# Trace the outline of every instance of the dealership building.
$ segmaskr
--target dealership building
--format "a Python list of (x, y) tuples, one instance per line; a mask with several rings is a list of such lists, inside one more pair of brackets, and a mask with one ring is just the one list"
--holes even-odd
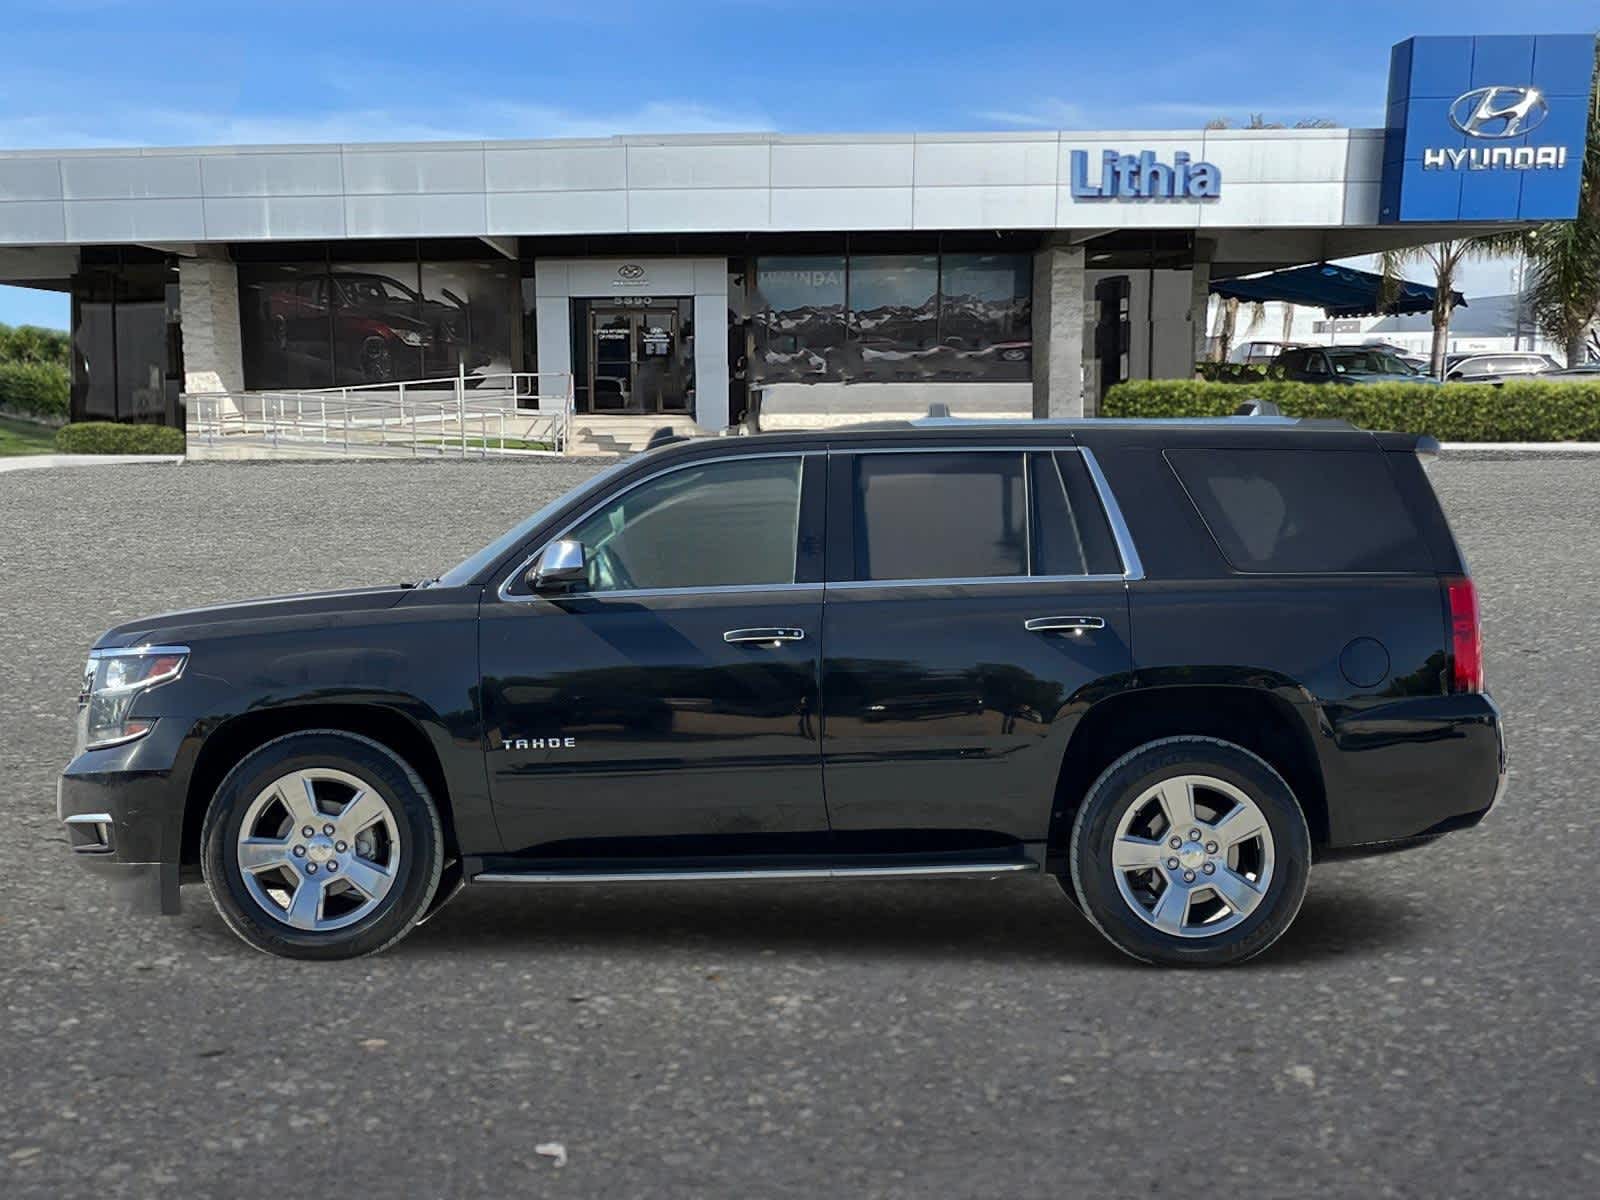
[(73, 418), (182, 423), (185, 395), (258, 392), (522, 371), (569, 373), (579, 414), (664, 416), (714, 431), (756, 414), (801, 424), (924, 411), (1091, 415), (1108, 387), (1124, 379), (1188, 377), (1203, 349), (1209, 290), (1219, 280), (1574, 215), (1596, 55), (1592, 35), (1414, 38), (1393, 48), (1385, 128), (904, 134), (627, 136), (610, 139), (0, 152), (0, 281), (71, 292)]

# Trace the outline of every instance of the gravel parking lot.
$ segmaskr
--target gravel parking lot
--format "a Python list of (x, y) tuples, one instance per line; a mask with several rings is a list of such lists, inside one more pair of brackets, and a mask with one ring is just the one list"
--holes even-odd
[(593, 464), (300, 464), (71, 468), (0, 474), (0, 779), (0, 1004), (0, 1196), (191, 1195), (977, 1196), (1178, 1194), (1205, 1187), (1269, 1196), (1547, 1196), (1580, 1192), (1600, 1169), (1598, 913), (1587, 890), (1600, 860), (1596, 718), (1600, 713), (1600, 460), (1443, 461), (1433, 474), (1481, 585), (1491, 686), (1506, 711), (1513, 762), (1509, 797), (1481, 828), (1408, 855), (1320, 867), (1298, 924), (1264, 960), (1228, 973), (1163, 973), (1124, 961), (1044, 882), (583, 889), (466, 894), (389, 954), (322, 966), (265, 958), (236, 940), (194, 888), (177, 920), (126, 918), (70, 863), (54, 817), (54, 776), (70, 756), (73, 703), (85, 648), (120, 618), (218, 600), (432, 575), (595, 469)]

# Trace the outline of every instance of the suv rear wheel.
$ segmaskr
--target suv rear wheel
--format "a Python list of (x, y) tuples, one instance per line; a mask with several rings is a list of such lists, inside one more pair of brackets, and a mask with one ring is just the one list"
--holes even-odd
[(1243, 961), (1265, 950), (1285, 932), (1299, 911), (1307, 886), (1311, 853), (1309, 827), (1290, 787), (1266, 761), (1237, 745), (1204, 737), (1172, 737), (1143, 745), (1116, 760), (1089, 789), (1074, 824), (1070, 849), (1071, 887), (1085, 915), (1115, 946), (1141, 961), (1177, 965), (1221, 965)]
[(426, 910), (440, 879), (444, 844), (439, 816), (425, 785), (404, 761), (382, 744), (342, 730), (314, 730), (282, 736), (252, 751), (228, 774), (213, 797), (202, 830), (202, 871), (214, 903), (230, 928), (256, 949), (288, 957), (326, 959), (355, 957), (383, 950), (409, 932)]

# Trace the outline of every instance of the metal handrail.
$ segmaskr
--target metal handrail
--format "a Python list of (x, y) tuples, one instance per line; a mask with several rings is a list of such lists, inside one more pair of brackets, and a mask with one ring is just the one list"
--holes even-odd
[[(452, 379), (414, 380), (331, 388), (185, 394), (190, 439), (208, 445), (280, 445), (312, 442), (337, 454), (408, 452), (413, 456), (456, 451), (464, 459), (473, 448), (481, 456), (523, 453), (506, 447), (506, 440), (548, 441), (557, 453), (567, 453), (572, 443), (575, 390), (571, 372), (510, 372), (471, 377), (479, 386), (467, 388), (468, 377), (461, 371)], [(450, 394), (442, 397), (435, 385), (449, 384)], [(557, 385), (548, 391), (540, 386), (546, 379)]]

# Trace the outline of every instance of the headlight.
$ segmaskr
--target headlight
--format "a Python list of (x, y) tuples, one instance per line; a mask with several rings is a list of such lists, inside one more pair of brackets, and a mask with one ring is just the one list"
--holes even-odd
[(186, 647), (147, 646), (92, 651), (85, 668), (79, 704), (84, 749), (95, 749), (135, 740), (149, 731), (154, 722), (150, 720), (130, 719), (128, 715), (137, 697), (150, 688), (172, 681), (181, 675), (189, 653)]
[(420, 347), (425, 344), (426, 338), (421, 332), (408, 330), (397, 330), (396, 333), (401, 342), (408, 346)]

